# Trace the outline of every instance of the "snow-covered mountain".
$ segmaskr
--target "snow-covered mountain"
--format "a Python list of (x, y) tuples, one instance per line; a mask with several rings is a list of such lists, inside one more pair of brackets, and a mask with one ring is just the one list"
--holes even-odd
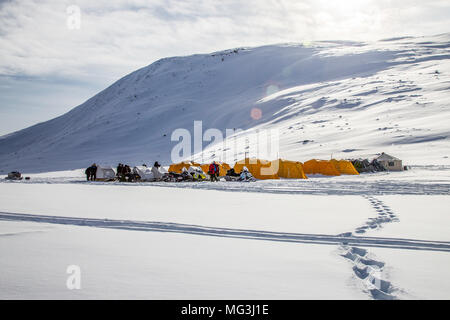
[[(450, 132), (450, 33), (432, 37), (387, 39), (373, 43), (343, 42), (338, 41), (275, 45), (253, 48), (241, 48), (214, 53), (163, 59), (126, 76), (84, 103), (62, 116), (0, 138), (0, 171), (18, 170), (28, 172), (51, 171), (86, 167), (93, 162), (112, 165), (122, 162), (133, 164), (150, 163), (157, 160), (167, 165), (171, 160), (171, 151), (177, 142), (170, 141), (174, 129), (183, 128), (193, 131), (194, 121), (203, 121), (203, 130), (214, 128), (221, 130), (239, 128), (244, 130), (238, 138), (245, 139), (246, 134), (256, 128), (278, 128), (280, 133), (280, 157), (304, 161), (314, 157), (327, 159), (332, 155), (337, 158), (365, 157), (383, 151), (404, 159), (406, 164), (450, 164), (449, 136)], [(195, 159), (207, 161), (223, 151), (221, 145), (209, 148)], [(259, 113), (252, 117), (252, 110), (256, 107)], [(240, 150), (237, 157), (243, 157), (245, 150)]]

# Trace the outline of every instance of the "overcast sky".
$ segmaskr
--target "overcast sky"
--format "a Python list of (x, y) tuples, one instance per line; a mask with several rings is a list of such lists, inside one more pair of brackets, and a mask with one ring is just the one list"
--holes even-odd
[(450, 31), (450, 1), (446, 0), (337, 0), (333, 1), (305, 0), (97, 0), (62, 1), (58, 0), (0, 0), (0, 135), (61, 115), (128, 73), (164, 57), (210, 52), (230, 48), (288, 42), (300, 42), (318, 40), (352, 40), (369, 41), (407, 35), (417, 36), (438, 34)]

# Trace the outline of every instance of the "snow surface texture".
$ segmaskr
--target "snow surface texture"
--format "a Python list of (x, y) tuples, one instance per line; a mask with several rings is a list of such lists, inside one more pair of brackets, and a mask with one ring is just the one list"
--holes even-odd
[[(166, 165), (171, 162), (171, 151), (175, 144), (171, 139), (172, 132), (179, 127), (193, 132), (194, 120), (203, 120), (203, 131), (209, 128), (225, 129), (242, 128), (244, 132), (236, 134), (232, 141), (243, 144), (253, 129), (278, 129), (280, 133), (280, 157), (302, 161), (312, 158), (330, 159), (331, 153), (335, 158), (366, 157), (383, 151), (403, 159), (405, 164), (422, 165), (449, 165), (449, 127), (450, 111), (448, 107), (450, 84), (450, 34), (431, 37), (390, 39), (373, 43), (345, 42), (317, 42), (310, 45), (290, 44), (238, 49), (208, 54), (163, 59), (128, 75), (63, 116), (5, 136), (0, 138), (0, 171), (40, 172), (81, 168), (89, 166), (93, 161), (105, 165), (116, 165), (120, 162), (136, 165), (157, 160)], [(244, 157), (246, 151), (243, 147), (232, 154), (221, 145), (208, 146), (204, 142), (205, 152), (196, 155), (195, 160), (207, 162), (214, 158), (232, 162)], [(260, 108), (261, 117), (251, 118), (252, 108)]]
[[(371, 196), (246, 193), (147, 186), (67, 183), (0, 183), (0, 253), (5, 259), (0, 259), (0, 297), (5, 299), (18, 298), (118, 298), (178, 299), (329, 299), (395, 299), (428, 298), (449, 299), (450, 279), (449, 197), (445, 195), (407, 195)], [(80, 266), (82, 273), (82, 290), (67, 290), (65, 269), (70, 265)]]

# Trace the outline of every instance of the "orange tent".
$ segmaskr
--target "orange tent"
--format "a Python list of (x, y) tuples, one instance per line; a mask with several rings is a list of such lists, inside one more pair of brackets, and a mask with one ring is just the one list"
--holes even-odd
[(271, 163), (270, 161), (258, 159), (253, 158), (251, 159), (246, 158), (235, 163), (234, 167), (235, 173), (240, 173), (245, 165), (251, 173), (256, 179), (264, 180), (269, 179), (280, 179), (277, 173), (278, 169), (276, 165)]
[(313, 159), (304, 163), (303, 166), (304, 172), (307, 174), (320, 174), (330, 176), (338, 176), (342, 175), (340, 173), (333, 164), (332, 162), (324, 160), (319, 160)]
[(292, 161), (288, 160), (278, 159), (271, 162), (275, 164), (272, 166), (276, 168), (276, 165), (278, 165), (278, 176), (282, 178), (297, 179), (307, 179), (307, 178), (304, 172), (303, 166), (301, 162)]
[(180, 162), (182, 163), (175, 164), (171, 164), (168, 171), (170, 172), (181, 173), (184, 166), (187, 170), (188, 169), (195, 164), (191, 163), (193, 162)]
[(352, 175), (359, 175), (358, 171), (355, 168), (351, 162), (346, 160), (337, 160), (333, 159), (329, 161), (336, 167), (336, 168), (341, 174)]

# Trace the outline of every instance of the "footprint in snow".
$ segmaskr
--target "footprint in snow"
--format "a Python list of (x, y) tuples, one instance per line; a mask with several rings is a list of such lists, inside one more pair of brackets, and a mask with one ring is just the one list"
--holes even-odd
[(352, 270), (355, 275), (367, 288), (367, 292), (371, 295), (373, 299), (380, 300), (392, 300), (397, 298), (393, 294), (395, 289), (389, 281), (383, 279), (382, 274), (385, 263), (374, 259), (370, 258), (366, 249), (355, 247), (350, 247), (350, 248), (342, 246), (345, 251), (341, 256), (351, 261), (353, 265)]

